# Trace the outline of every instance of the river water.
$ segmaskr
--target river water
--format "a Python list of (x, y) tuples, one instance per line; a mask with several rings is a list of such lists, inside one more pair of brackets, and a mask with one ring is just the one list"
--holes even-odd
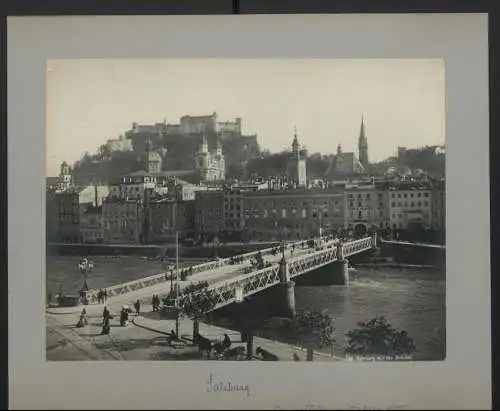
[[(441, 360), (445, 359), (446, 333), (445, 308), (445, 273), (435, 270), (396, 270), (392, 269), (374, 270), (364, 269), (351, 272), (350, 282), (348, 286), (295, 286), (296, 310), (314, 308), (325, 310), (335, 319), (336, 337), (335, 351), (342, 351), (346, 344), (345, 334), (356, 327), (358, 322), (365, 322), (375, 317), (385, 316), (393, 326), (406, 330), (417, 348), (414, 359), (423, 360)], [(155, 274), (163, 270), (161, 262), (138, 257), (111, 257), (97, 256), (92, 258), (96, 266), (88, 279), (89, 288), (101, 288)], [(79, 257), (55, 256), (47, 256), (47, 291), (55, 296), (61, 284), (65, 293), (77, 293), (82, 284), (83, 280), (77, 268)], [(261, 334), (282, 339), (282, 335), (277, 335), (271, 321), (260, 330)]]

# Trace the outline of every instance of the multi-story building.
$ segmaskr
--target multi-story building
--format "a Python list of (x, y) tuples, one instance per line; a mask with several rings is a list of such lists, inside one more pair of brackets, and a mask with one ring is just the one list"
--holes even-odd
[(297, 136), (296, 130), (295, 129), (294, 137), (292, 145), (292, 151), (287, 154), (287, 175), (292, 187), (296, 188), (303, 187), (307, 186), (307, 173), (306, 169), (307, 151), (300, 147)]
[(228, 189), (223, 191), (223, 229), (224, 235), (230, 238), (236, 238), (240, 237), (242, 232), (245, 227), (244, 210), (244, 196), (242, 191), (238, 189)]
[(201, 180), (206, 181), (221, 180), (225, 180), (225, 158), (222, 152), (222, 146), (219, 138), (217, 141), (217, 145), (215, 150), (209, 152), (207, 139), (204, 134), (199, 150), (196, 154), (195, 165), (195, 169), (199, 172)]
[(432, 209), (431, 192), (431, 187), (413, 187), (409, 186), (393, 187), (389, 188), (390, 222), (391, 229), (407, 229), (416, 226), (420, 226), (426, 228), (430, 228), (432, 221), (431, 213)]
[(150, 240), (153, 242), (171, 242), (175, 240), (175, 233), (178, 232), (179, 238), (194, 237), (194, 201), (176, 201), (174, 197), (164, 197), (164, 198), (152, 200), (149, 205)]
[(345, 194), (345, 229), (352, 230), (357, 234), (361, 235), (371, 230), (389, 227), (390, 222), (389, 199), (388, 192), (383, 190), (378, 190), (374, 188), (365, 188), (361, 187), (357, 188), (346, 189)]
[(225, 227), (224, 218), (224, 192), (221, 190), (207, 190), (196, 192), (194, 203), (195, 216), (194, 220), (196, 229), (198, 234), (206, 236), (220, 235)]
[(59, 237), (58, 235), (59, 231), (59, 219), (60, 221), (59, 213), (60, 209), (59, 204), (59, 196), (56, 192), (54, 187), (53, 189), (47, 189), (46, 192), (46, 240), (48, 243), (53, 242), (59, 242)]
[(81, 223), (83, 211), (89, 206), (98, 206), (102, 204), (103, 199), (107, 196), (109, 191), (107, 186), (99, 186), (76, 187), (71, 187), (63, 191), (52, 189), (46, 189), (46, 227), (47, 241), (52, 242), (77, 243), (82, 241)]
[(129, 200), (135, 200), (144, 199), (144, 197), (146, 190), (153, 190), (157, 184), (157, 178), (150, 173), (143, 171), (138, 171), (122, 177), (121, 181), (111, 184), (109, 188), (109, 196), (116, 199)]
[(436, 184), (433, 188), (431, 198), (432, 196), (432, 226), (434, 229), (442, 231), (444, 233), (446, 230), (446, 200), (445, 185), (444, 181)]
[(144, 207), (141, 200), (134, 199), (134, 200), (113, 197), (109, 197), (103, 201), (102, 209), (103, 235), (103, 241), (107, 243), (117, 243), (121, 244), (128, 243), (137, 243), (141, 242), (144, 231)]
[(245, 228), (250, 239), (260, 240), (295, 239), (316, 236), (327, 231), (339, 229), (344, 227), (344, 193), (338, 191), (310, 190), (303, 189), (299, 190), (271, 191), (253, 191), (244, 193), (244, 206)]
[(79, 194), (78, 190), (68, 190), (56, 194), (57, 198), (56, 202), (58, 209), (58, 219), (57, 238), (58, 242), (69, 243), (76, 243), (80, 242), (80, 213)]
[(99, 206), (89, 205), (87, 206), (81, 207), (80, 223), (81, 241), (84, 243), (102, 243), (104, 240), (104, 231), (102, 215), (102, 205)]

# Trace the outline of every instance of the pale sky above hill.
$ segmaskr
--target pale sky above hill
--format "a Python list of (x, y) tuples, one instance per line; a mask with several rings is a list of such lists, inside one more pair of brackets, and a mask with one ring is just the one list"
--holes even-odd
[(221, 122), (242, 116), (243, 134), (257, 133), (260, 147), (275, 152), (290, 147), (296, 126), (300, 143), (305, 145), (309, 152), (333, 153), (341, 142), (344, 151), (356, 151), (362, 113), (364, 117), (371, 161), (378, 161), (395, 154), (398, 146), (412, 147), (445, 143), (445, 85), (444, 62), (439, 59), (244, 59), (94, 60), (51, 60), (47, 65), (47, 176), (57, 175), (62, 160), (72, 164), (86, 152), (93, 154), (100, 145), (130, 129), (133, 122), (152, 124), (158, 122), (177, 123), (182, 115), (206, 115), (216, 111)]

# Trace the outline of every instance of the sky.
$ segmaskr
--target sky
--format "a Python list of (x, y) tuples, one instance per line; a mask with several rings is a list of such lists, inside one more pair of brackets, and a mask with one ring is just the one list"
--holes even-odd
[(370, 161), (379, 161), (395, 154), (398, 146), (413, 147), (428, 145), (445, 145), (445, 85), (444, 62), (440, 59), (166, 59), (138, 59), (132, 60), (110, 59), (94, 60), (68, 59), (48, 61), (47, 66), (47, 151), (46, 171), (48, 176), (56, 176), (63, 161), (73, 164), (86, 152), (94, 154), (99, 146), (130, 129), (133, 122), (148, 124), (165, 121), (174, 124), (184, 115), (206, 115), (216, 111), (220, 122), (242, 117), (242, 133), (257, 134), (261, 148), (276, 152), (290, 147), (296, 126), (299, 141), (310, 152), (335, 153), (339, 142), (344, 151), (356, 151), (362, 115), (368, 141)]

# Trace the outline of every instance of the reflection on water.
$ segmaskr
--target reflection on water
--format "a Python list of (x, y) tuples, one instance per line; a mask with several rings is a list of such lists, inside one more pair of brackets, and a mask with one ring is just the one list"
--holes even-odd
[(435, 271), (419, 271), (362, 270), (351, 273), (351, 280), (348, 286), (329, 286), (295, 287), (296, 309), (315, 308), (326, 311), (335, 319), (336, 333), (335, 351), (343, 351), (347, 344), (346, 333), (357, 327), (357, 322), (366, 322), (377, 316), (385, 316), (394, 327), (405, 329), (414, 340), (417, 350), (415, 358), (421, 360), (442, 360), (445, 356), (446, 333), (445, 306), (445, 274)]
[[(415, 358), (425, 360), (439, 360), (445, 357), (446, 324), (445, 319), (445, 274), (437, 271), (401, 271), (386, 269), (382, 270), (361, 270), (351, 272), (351, 280), (348, 286), (295, 286), (296, 309), (301, 310), (309, 307), (325, 310), (336, 320), (336, 343), (335, 350), (339, 353), (346, 345), (345, 333), (356, 327), (358, 322), (365, 322), (377, 316), (385, 316), (395, 327), (405, 329), (414, 340), (417, 350)], [(113, 257), (97, 256), (92, 258), (95, 264), (94, 270), (88, 277), (89, 288), (106, 287), (159, 273), (163, 269), (161, 261), (135, 257)], [(83, 279), (77, 268), (79, 257), (59, 257), (47, 256), (47, 291), (55, 295), (61, 283), (65, 292), (76, 293), (83, 283)], [(268, 331), (271, 335), (283, 339), (284, 335), (276, 335)], [(264, 324), (262, 331), (267, 332)]]
[[(158, 260), (149, 260), (145, 258), (130, 256), (93, 256), (94, 268), (92, 272), (88, 275), (87, 281), (89, 288), (94, 289), (103, 287), (107, 287), (140, 278), (157, 274), (163, 270), (162, 263)], [(77, 293), (82, 286), (83, 282), (83, 278), (78, 269), (79, 257), (67, 256), (47, 256), (47, 292), (51, 292), (54, 296), (58, 291), (61, 283), (65, 293)]]

